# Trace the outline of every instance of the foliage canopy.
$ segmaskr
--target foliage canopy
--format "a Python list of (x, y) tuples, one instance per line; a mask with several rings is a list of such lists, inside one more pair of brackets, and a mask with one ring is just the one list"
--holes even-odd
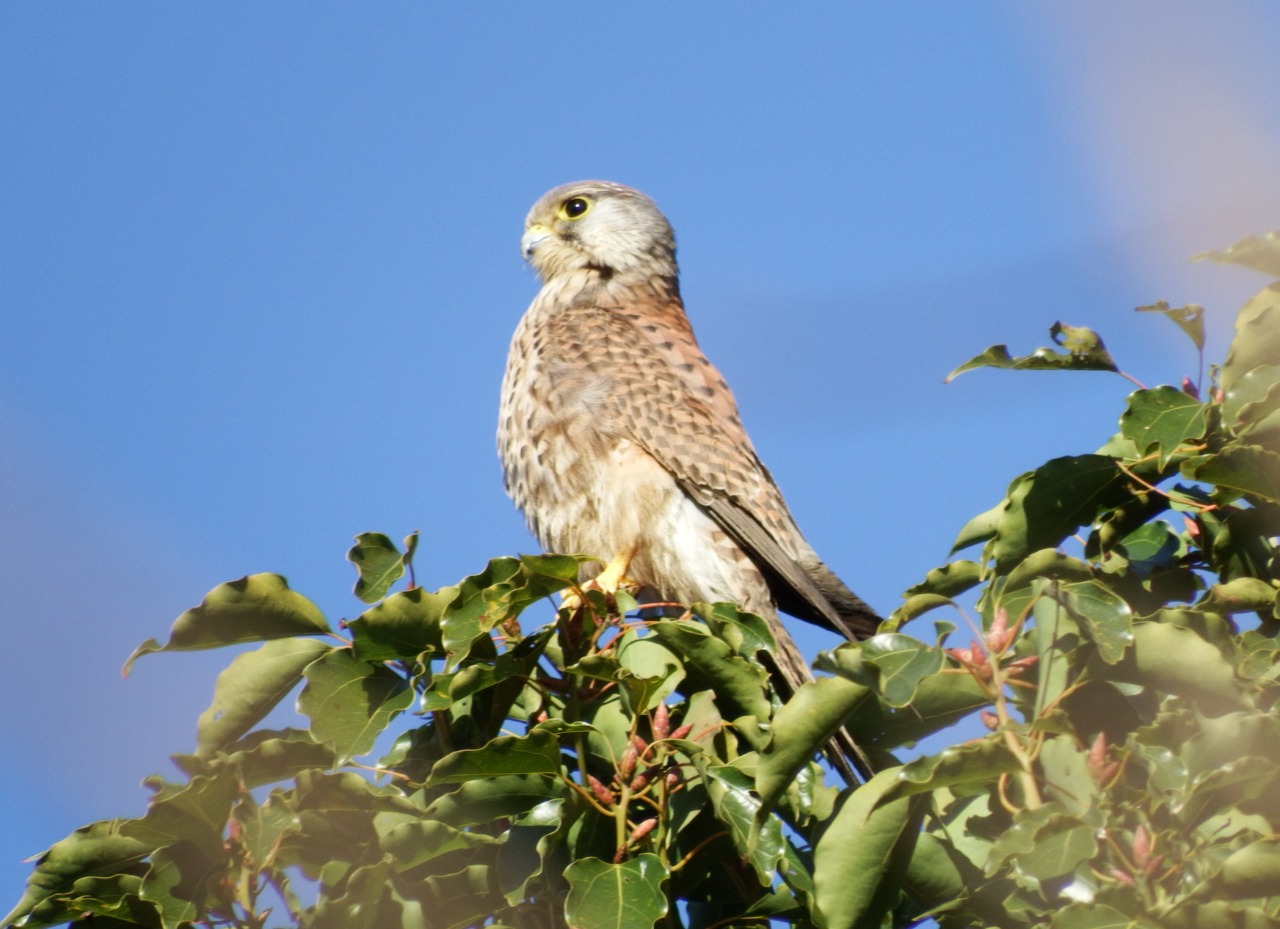
[[(147, 641), (133, 655), (262, 643), (234, 658), (219, 677), (191, 754), (175, 756), (182, 780), (156, 779), (145, 816), (91, 823), (50, 847), (5, 925), (172, 928), (183, 926), (428, 927), (708, 927), (781, 921), (819, 929), (910, 924), (930, 917), (947, 927), (1262, 927), (1280, 922), (1280, 681), (1280, 283), (1273, 283), (1241, 308), (1230, 354), (1209, 382), (1135, 389), (1112, 436), (1095, 452), (1057, 458), (1012, 480), (1004, 499), (961, 529), (954, 551), (980, 546), (976, 555), (929, 570), (877, 637), (821, 655), (822, 678), (780, 702), (756, 654), (772, 645), (765, 624), (727, 604), (696, 604), (682, 616), (639, 615), (629, 597), (579, 589), (580, 605), (536, 626), (525, 609), (576, 584), (580, 556), (501, 557), (452, 588), (391, 590), (411, 566), (416, 542), (364, 533), (349, 554), (367, 610), (338, 629), (278, 575), (259, 574), (221, 585), (174, 623), (168, 642)], [(958, 368), (1119, 370), (1095, 332), (1055, 323), (1053, 347), (1017, 359), (996, 345)], [(858, 788), (829, 787), (815, 756), (840, 723), (856, 736), (878, 773)], [(921, 738), (977, 713), (990, 732), (905, 763), (897, 757)], [(1273, 233), (1210, 256), (1280, 276), (1280, 242)], [(305, 728), (266, 729), (259, 725), (297, 686)], [(1169, 317), (1204, 351), (1200, 308), (1142, 307)]]

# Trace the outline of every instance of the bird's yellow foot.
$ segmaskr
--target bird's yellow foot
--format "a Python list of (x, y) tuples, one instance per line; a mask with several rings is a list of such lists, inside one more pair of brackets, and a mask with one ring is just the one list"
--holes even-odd
[(581, 592), (589, 590), (598, 590), (611, 597), (620, 589), (639, 586), (625, 576), (634, 552), (633, 550), (617, 554), (594, 578), (583, 583), (579, 588), (565, 593), (562, 600), (562, 608), (576, 610), (584, 606)]

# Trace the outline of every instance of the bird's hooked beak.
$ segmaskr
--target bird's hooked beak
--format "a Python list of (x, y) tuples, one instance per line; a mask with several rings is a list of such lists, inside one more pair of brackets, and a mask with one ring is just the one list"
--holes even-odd
[(531, 260), (535, 251), (540, 244), (552, 236), (552, 231), (546, 226), (540, 223), (534, 223), (525, 230), (521, 240), (521, 246), (522, 254), (525, 260)]

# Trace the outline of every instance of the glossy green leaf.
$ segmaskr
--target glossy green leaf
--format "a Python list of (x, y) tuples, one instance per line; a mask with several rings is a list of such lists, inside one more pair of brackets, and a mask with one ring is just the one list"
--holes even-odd
[(1058, 595), (1082, 631), (1086, 632), (1097, 648), (1099, 657), (1110, 665), (1120, 660), (1133, 640), (1132, 626), (1133, 620), (1132, 609), (1127, 602), (1098, 581), (1091, 580), (1059, 585)]
[(152, 801), (144, 818), (122, 822), (119, 833), (155, 848), (187, 842), (202, 855), (210, 859), (219, 858), (222, 852), (224, 827), (240, 788), (232, 778), (195, 777), (186, 785), (165, 787)]
[(527, 736), (502, 736), (494, 739), (479, 749), (457, 751), (440, 760), (433, 768), (428, 782), (430, 786), (511, 775), (535, 775), (558, 776), (562, 765), (557, 738), (549, 732), (535, 730)]
[(763, 689), (766, 673), (760, 666), (737, 655), (729, 645), (715, 636), (701, 623), (684, 620), (659, 620), (650, 624), (650, 630), (672, 651), (683, 659), (685, 672), (696, 689), (713, 689), (724, 700), (741, 712), (764, 720), (772, 713)]
[(703, 765), (699, 766), (705, 773), (707, 793), (716, 817), (727, 829), (742, 859), (753, 867), (762, 886), (769, 884), (785, 851), (786, 843), (779, 819), (768, 815), (768, 807), (752, 792), (753, 780), (747, 773), (732, 765)]
[(889, 792), (899, 781), (897, 769), (888, 769), (877, 774), (864, 785), (846, 794), (834, 817), (818, 839), (814, 852), (814, 904), (819, 924), (829, 929), (851, 929), (856, 926), (878, 926), (895, 900), (887, 901), (881, 887), (894, 871), (894, 848), (911, 829), (913, 820), (909, 799), (887, 800)]
[(958, 560), (928, 571), (924, 580), (908, 589), (903, 596), (908, 596), (923, 594), (936, 594), (949, 599), (974, 587), (981, 581), (983, 568), (979, 563), (969, 560)]
[(792, 781), (796, 773), (820, 752), (848, 716), (864, 701), (872, 699), (872, 693), (866, 686), (838, 677), (824, 677), (804, 684), (777, 712), (773, 720), (768, 741), (760, 756), (755, 786), (766, 810), (772, 809)]
[(329, 632), (329, 626), (322, 613), (307, 599), (289, 588), (285, 579), (277, 574), (256, 574), (218, 586), (205, 597), (201, 605), (184, 612), (173, 624), (168, 642), (163, 645), (153, 638), (139, 646), (125, 663), (124, 674), (128, 673), (134, 661), (144, 655), (161, 651), (201, 650), (229, 645), (295, 636), (311, 635)]
[(910, 703), (921, 680), (939, 671), (943, 665), (944, 657), (942, 650), (907, 635), (896, 633), (883, 633), (861, 642), (842, 645), (830, 655), (830, 668), (850, 680), (875, 690), (890, 707), (902, 707)]
[(886, 800), (899, 798), (952, 786), (992, 784), (1002, 775), (1019, 770), (1019, 763), (1002, 741), (993, 734), (982, 739), (974, 740), (951, 746), (937, 754), (919, 758), (899, 768), (895, 782), (885, 785), (883, 792)]
[(668, 912), (668, 901), (662, 889), (668, 873), (656, 855), (646, 853), (619, 864), (609, 864), (597, 858), (584, 858), (573, 861), (565, 871), (569, 892), (564, 911), (567, 924), (574, 929), (649, 929)]
[(348, 649), (336, 649), (308, 666), (305, 672), (307, 683), (298, 700), (298, 711), (310, 719), (312, 735), (317, 742), (332, 746), (340, 761), (370, 752), (377, 737), (392, 719), (412, 705), (413, 693), (403, 678), (383, 665), (360, 660)]
[(1230, 390), (1225, 392), (1225, 398), (1222, 405), (1222, 415), (1225, 425), (1237, 436), (1247, 435), (1261, 428), (1270, 430), (1275, 424), (1276, 415), (1280, 408), (1280, 364), (1267, 364), (1247, 371), (1235, 379)]
[(461, 784), (457, 789), (432, 801), (425, 813), (427, 817), (456, 828), (482, 823), (489, 823), (497, 819), (516, 816), (527, 812), (546, 800), (563, 797), (565, 789), (560, 782), (538, 775), (508, 775), (471, 780)]
[(1158, 466), (1163, 468), (1174, 452), (1186, 442), (1203, 438), (1206, 429), (1208, 406), (1174, 387), (1162, 386), (1155, 388), (1135, 391), (1129, 398), (1128, 407), (1120, 419), (1120, 431), (1134, 443), (1137, 450), (1143, 455), (1155, 449), (1158, 456)]
[(382, 533), (366, 532), (356, 536), (356, 544), (347, 552), (347, 558), (358, 570), (358, 578), (354, 588), (355, 595), (366, 603), (374, 603), (383, 598), (391, 586), (404, 575), (405, 567), (404, 557), (391, 539)]
[(238, 739), (266, 716), (300, 681), (307, 665), (334, 649), (324, 641), (312, 638), (288, 638), (269, 641), (254, 651), (241, 654), (218, 676), (212, 703), (197, 720), (197, 757), (206, 758)]

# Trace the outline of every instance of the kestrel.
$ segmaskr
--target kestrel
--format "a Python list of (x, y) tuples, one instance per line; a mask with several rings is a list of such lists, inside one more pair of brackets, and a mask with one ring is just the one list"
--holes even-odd
[(767, 619), (784, 653), (777, 662), (792, 691), (810, 675), (778, 617), (778, 609), (855, 639), (872, 635), (881, 619), (821, 561), (801, 534), (779, 490), (749, 441), (728, 384), (699, 348), (680, 298), (673, 229), (646, 195), (617, 183), (584, 180), (550, 190), (529, 210), (521, 243), (523, 254), (539, 274), (543, 286), (514, 332), (502, 389), (498, 442), (507, 488), (540, 543), (549, 551), (589, 553), (611, 559), (607, 572), (613, 582), (623, 575), (655, 599), (680, 603), (730, 601)]

